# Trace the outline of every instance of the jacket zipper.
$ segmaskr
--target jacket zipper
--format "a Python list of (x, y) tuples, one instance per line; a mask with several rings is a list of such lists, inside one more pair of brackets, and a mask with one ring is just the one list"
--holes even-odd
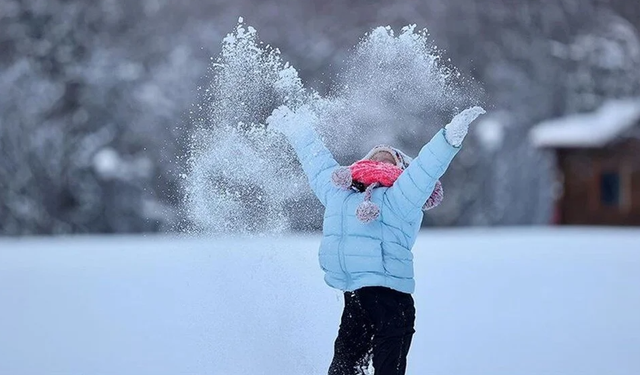
[(339, 255), (339, 259), (343, 273), (345, 274), (346, 284), (347, 289), (351, 283), (351, 279), (350, 275), (347, 270), (346, 265), (346, 261), (343, 246), (345, 235), (345, 224), (346, 208), (350, 194), (344, 201), (342, 206), (341, 221), (341, 235), (339, 243), (338, 251)]

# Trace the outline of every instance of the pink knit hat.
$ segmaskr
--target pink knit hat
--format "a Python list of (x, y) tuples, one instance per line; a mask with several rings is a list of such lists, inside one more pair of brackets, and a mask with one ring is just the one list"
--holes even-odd
[[(372, 190), (378, 186), (390, 187), (400, 175), (409, 165), (413, 159), (398, 149), (385, 145), (378, 145), (368, 152), (364, 158), (348, 167), (341, 167), (336, 169), (332, 175), (332, 181), (336, 186), (346, 190), (352, 189), (358, 192), (364, 192), (364, 200), (358, 207), (356, 211), (356, 215), (361, 222), (368, 223), (379, 217), (380, 211), (379, 207), (371, 201)], [(443, 199), (443, 191), (441, 182), (438, 180), (432, 193), (422, 209), (425, 211), (432, 209), (439, 205)], [(390, 164), (374, 162), (370, 159), (379, 152), (387, 152), (395, 159), (395, 166)]]

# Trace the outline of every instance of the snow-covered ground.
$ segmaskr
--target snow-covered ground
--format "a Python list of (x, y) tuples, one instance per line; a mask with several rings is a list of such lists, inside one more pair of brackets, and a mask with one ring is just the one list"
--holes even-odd
[[(149, 237), (91, 237), (0, 240), (0, 375), (38, 374), (93, 375), (108, 374), (317, 375), (326, 373), (341, 312), (341, 295), (325, 286), (315, 257), (319, 236), (271, 237), (248, 239)], [(415, 249), (417, 281), (417, 331), (410, 354), (408, 375), (636, 375), (640, 373), (640, 230), (593, 229), (512, 229), (508, 230), (442, 230), (422, 233)]]

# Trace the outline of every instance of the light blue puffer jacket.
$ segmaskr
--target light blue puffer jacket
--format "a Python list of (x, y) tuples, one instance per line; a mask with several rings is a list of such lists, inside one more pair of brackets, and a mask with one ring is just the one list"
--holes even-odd
[(436, 182), (444, 173), (459, 149), (450, 145), (445, 139), (443, 130), (437, 133), (390, 188), (374, 188), (371, 200), (380, 207), (380, 216), (371, 223), (365, 224), (358, 220), (355, 214), (358, 206), (363, 200), (363, 193), (342, 190), (334, 186), (331, 179), (332, 172), (339, 166), (329, 151), (323, 144), (312, 127), (300, 125), (294, 134), (288, 134), (287, 137), (295, 150), (314, 192), (325, 208), (322, 240), (319, 252), (320, 267), (325, 271), (325, 281), (329, 286), (344, 291), (351, 291), (367, 286), (383, 286), (407, 293), (413, 293), (415, 288), (412, 251), (423, 217), (422, 207), (433, 191)]

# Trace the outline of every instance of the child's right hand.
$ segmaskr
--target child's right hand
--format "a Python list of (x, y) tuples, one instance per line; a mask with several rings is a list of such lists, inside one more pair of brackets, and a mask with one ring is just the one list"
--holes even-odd
[(296, 131), (305, 126), (309, 126), (315, 119), (315, 115), (307, 105), (301, 106), (298, 110), (294, 112), (286, 105), (281, 105), (280, 107), (276, 108), (266, 120), (269, 129), (279, 132), (287, 136), (293, 135)]
[(270, 116), (266, 119), (266, 123), (273, 128), (277, 128), (278, 124), (283, 123), (292, 112), (286, 105), (281, 105), (281, 106), (273, 110)]
[(272, 114), (265, 120), (268, 126), (268, 130), (276, 131), (285, 135), (291, 134), (295, 128), (294, 121), (294, 113), (285, 105), (281, 105), (281, 106), (273, 110)]

